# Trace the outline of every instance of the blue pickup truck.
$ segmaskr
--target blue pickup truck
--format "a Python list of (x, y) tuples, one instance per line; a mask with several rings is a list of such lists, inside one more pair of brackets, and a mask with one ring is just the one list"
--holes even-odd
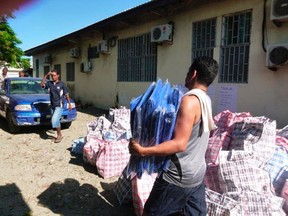
[[(48, 92), (40, 86), (41, 80), (40, 78), (26, 77), (15, 77), (11, 78), (6, 78), (2, 89), (0, 89), (0, 116), (4, 117), (7, 121), (8, 129), (10, 133), (17, 133), (24, 126), (47, 125), (51, 124), (51, 117), (50, 98)], [(71, 98), (71, 104), (73, 109), (70, 112), (68, 109), (68, 103), (65, 98), (64, 102), (63, 111), (61, 120), (61, 124), (63, 128), (69, 128), (71, 124), (77, 117), (77, 112), (75, 102)]]

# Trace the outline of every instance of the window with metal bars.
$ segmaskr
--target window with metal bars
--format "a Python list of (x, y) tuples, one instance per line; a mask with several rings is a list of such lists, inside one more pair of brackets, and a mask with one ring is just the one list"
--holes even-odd
[(66, 81), (75, 81), (75, 66), (74, 62), (69, 62), (71, 63), (66, 63)]
[(150, 33), (142, 35), (124, 39), (118, 40), (118, 51), (117, 74), (117, 82), (149, 82), (156, 81), (157, 73), (157, 45), (150, 42)]
[(39, 59), (36, 59), (35, 63), (36, 65), (36, 69), (35, 76), (38, 77), (39, 77)]
[(248, 73), (249, 59), (250, 39), (250, 35), (251, 21), (252, 11), (247, 11), (223, 17), (222, 36), (221, 50), (220, 61), (219, 82), (224, 83), (248, 83)]
[(44, 75), (46, 75), (50, 70), (50, 66), (46, 65), (47, 66), (44, 66), (43, 70), (44, 68)]
[(54, 69), (57, 70), (60, 76), (60, 80), (61, 78), (61, 64), (56, 64), (55, 66), (54, 64)]
[(215, 46), (216, 30), (216, 18), (212, 18), (214, 19), (203, 20), (203, 21), (194, 22), (192, 28), (192, 62), (193, 62), (195, 58), (202, 56), (207, 56), (213, 58), (213, 50)]

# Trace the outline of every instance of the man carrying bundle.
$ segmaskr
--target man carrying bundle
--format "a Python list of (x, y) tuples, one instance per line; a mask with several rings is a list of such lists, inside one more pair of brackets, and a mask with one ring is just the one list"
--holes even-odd
[(153, 188), (149, 197), (145, 204), (143, 215), (155, 216), (176, 215), (181, 212), (185, 215), (206, 215), (205, 188), (203, 181), (206, 170), (205, 154), (208, 144), (209, 132), (216, 128), (212, 115), (211, 101), (207, 93), (208, 88), (218, 74), (218, 63), (210, 57), (200, 57), (195, 59), (190, 67), (185, 80), (185, 85), (189, 90), (182, 98), (172, 139), (159, 144), (147, 147), (143, 147), (132, 138), (129, 145), (129, 150), (132, 155), (149, 156), (169, 156), (170, 158), (168, 169), (162, 172), (155, 181)]

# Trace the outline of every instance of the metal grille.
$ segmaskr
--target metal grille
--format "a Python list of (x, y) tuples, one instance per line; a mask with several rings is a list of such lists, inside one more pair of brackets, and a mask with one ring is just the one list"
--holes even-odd
[(157, 72), (157, 45), (150, 42), (150, 33), (130, 38), (124, 39), (119, 40), (118, 45), (118, 55), (117, 76), (117, 80), (120, 82), (150, 82), (156, 80)]
[(75, 81), (75, 66), (74, 62), (70, 62), (72, 63), (66, 63), (66, 81)]
[(220, 67), (219, 82), (226, 83), (247, 83), (248, 81), (249, 52), (250, 46), (250, 39), (251, 17), (251, 11), (249, 11), (225, 17), (223, 17), (223, 32), (221, 48)]
[(60, 80), (61, 78), (61, 64), (56, 64), (55, 66), (54, 64), (54, 69), (57, 70), (60, 76)]
[(33, 104), (35, 105), (34, 106), (36, 109), (37, 110), (41, 113), (46, 113), (51, 111), (50, 104), (51, 103), (43, 103), (37, 102)]
[(192, 23), (193, 24), (192, 31), (192, 62), (193, 62), (195, 58), (202, 56), (207, 56), (213, 58), (213, 48), (215, 47), (216, 27), (216, 18), (211, 19)]

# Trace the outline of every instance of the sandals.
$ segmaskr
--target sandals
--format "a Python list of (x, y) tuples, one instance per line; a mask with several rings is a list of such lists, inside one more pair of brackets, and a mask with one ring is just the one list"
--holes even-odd
[(63, 137), (59, 137), (61, 138), (56, 138), (54, 139), (54, 143), (60, 143), (62, 141)]

